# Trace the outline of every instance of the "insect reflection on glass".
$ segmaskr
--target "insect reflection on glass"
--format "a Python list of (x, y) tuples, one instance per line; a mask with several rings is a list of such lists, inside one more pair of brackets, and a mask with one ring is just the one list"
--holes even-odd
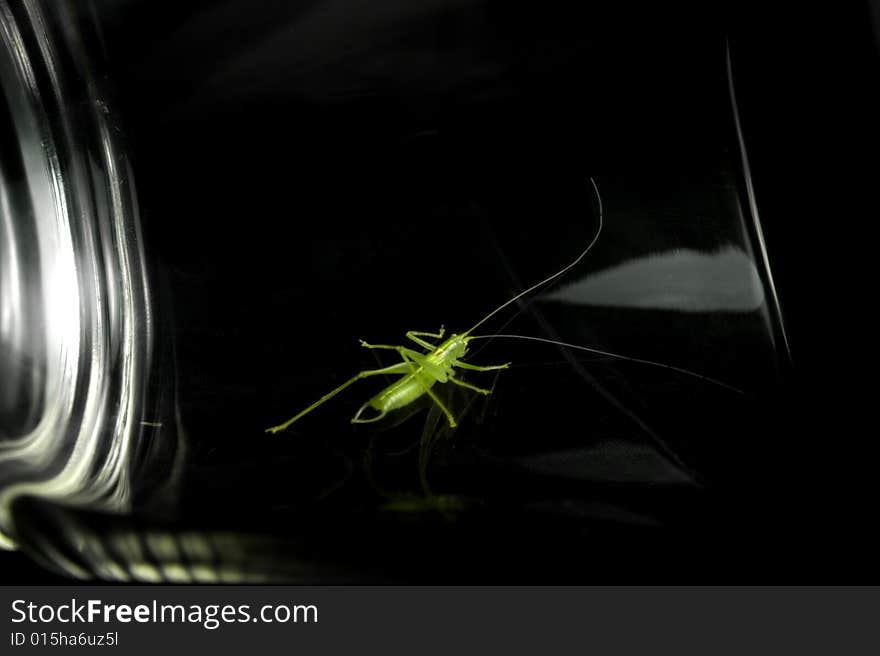
[(598, 203), (598, 227), (591, 241), (573, 261), (558, 271), (514, 296), (491, 311), (465, 332), (452, 334), (446, 337), (443, 326), (435, 333), (408, 330), (405, 337), (426, 351), (422, 352), (406, 346), (368, 343), (362, 340), (360, 344), (366, 348), (397, 351), (403, 361), (387, 367), (362, 371), (332, 390), (285, 422), (267, 429), (266, 432), (275, 433), (282, 431), (359, 380), (378, 375), (400, 375), (401, 377), (364, 403), (351, 419), (351, 423), (369, 423), (381, 420), (390, 412), (406, 407), (426, 395), (445, 416), (451, 429), (457, 426), (455, 416), (432, 389), (436, 383), (451, 383), (488, 396), (490, 390), (472, 384), (459, 378), (457, 370), (484, 372), (506, 369), (510, 363), (481, 366), (464, 361), (471, 340), (495, 338), (508, 338), (542, 342), (597, 354), (670, 369), (724, 386), (729, 387), (725, 384), (687, 370), (651, 361), (628, 357), (588, 347), (538, 337), (518, 335), (473, 335), (472, 332), (502, 310), (525, 296), (545, 286), (577, 265), (595, 245), (603, 229), (604, 211), (596, 182), (590, 178)]

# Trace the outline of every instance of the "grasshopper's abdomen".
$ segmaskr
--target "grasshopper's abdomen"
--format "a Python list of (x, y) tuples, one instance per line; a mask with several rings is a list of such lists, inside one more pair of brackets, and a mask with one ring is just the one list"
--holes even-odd
[(380, 392), (369, 401), (370, 406), (383, 414), (404, 407), (413, 402), (425, 394), (427, 389), (433, 386), (437, 382), (436, 378), (422, 372), (418, 372), (403, 377)]

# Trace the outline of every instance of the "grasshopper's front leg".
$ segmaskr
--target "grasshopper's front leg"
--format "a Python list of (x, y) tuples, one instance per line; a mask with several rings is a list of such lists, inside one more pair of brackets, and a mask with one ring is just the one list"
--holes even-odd
[(445, 333), (445, 329), (442, 325), (440, 329), (437, 333), (422, 332), (420, 331), (409, 331), (406, 333), (406, 337), (420, 346), (432, 352), (437, 346), (419, 338), (424, 337), (428, 337), (436, 339), (442, 339)]

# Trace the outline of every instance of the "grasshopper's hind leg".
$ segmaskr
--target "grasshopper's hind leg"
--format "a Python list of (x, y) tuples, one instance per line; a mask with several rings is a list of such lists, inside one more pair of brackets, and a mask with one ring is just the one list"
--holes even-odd
[(306, 414), (312, 411), (355, 382), (363, 378), (376, 375), (389, 374), (405, 374), (410, 373), (410, 368), (405, 362), (379, 369), (361, 371), (350, 379), (326, 394), (318, 400), (290, 419), (282, 424), (266, 429), (266, 432), (275, 433), (282, 431)]

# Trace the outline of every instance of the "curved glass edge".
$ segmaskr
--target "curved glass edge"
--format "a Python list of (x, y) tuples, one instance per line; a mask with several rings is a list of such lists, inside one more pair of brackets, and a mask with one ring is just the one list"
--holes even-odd
[(17, 535), (10, 508), (17, 498), (30, 495), (113, 512), (129, 509), (133, 495), (132, 473), (147, 449), (149, 432), (156, 433), (162, 424), (161, 409), (156, 407), (149, 374), (154, 357), (154, 320), (131, 168), (122, 147), (119, 126), (92, 63), (87, 24), (68, 3), (19, 2), (0, 2), (0, 79), (8, 124), (2, 126), (9, 146), (0, 155), (0, 223), (3, 233), (0, 272), (2, 318), (0, 324), (1, 376), (6, 382), (0, 405), (0, 547), (15, 548)]
[(757, 260), (761, 263), (762, 282), (765, 289), (765, 302), (771, 325), (771, 333), (780, 356), (784, 375), (791, 364), (791, 353), (780, 300), (774, 281), (770, 259), (761, 223), (751, 172), (744, 134), (737, 100), (730, 42), (725, 42), (725, 61), (732, 116), (740, 155), (741, 171), (748, 210), (747, 224), (750, 232), (750, 242), (756, 245), (758, 252)]

